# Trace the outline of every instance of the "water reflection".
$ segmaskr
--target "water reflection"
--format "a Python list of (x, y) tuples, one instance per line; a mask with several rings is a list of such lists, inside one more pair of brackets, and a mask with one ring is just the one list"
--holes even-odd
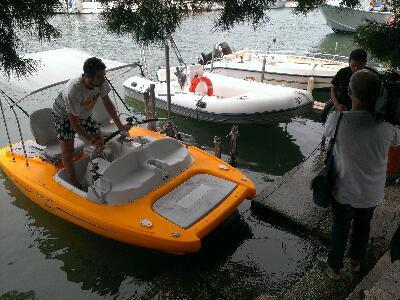
[(316, 48), (323, 53), (327, 53), (334, 54), (346, 57), (348, 57), (352, 49), (355, 47), (354, 42), (351, 35), (345, 34), (328, 33), (323, 39), (322, 39)]
[[(238, 141), (239, 153), (238, 159), (240, 168), (262, 173), (276, 175), (281, 175), (298, 165), (309, 152), (302, 153), (300, 145), (299, 136), (295, 136), (290, 133), (288, 128), (300, 128), (309, 129), (308, 123), (313, 123), (316, 128), (321, 126), (313, 121), (309, 121), (309, 118), (318, 118), (318, 114), (311, 112), (307, 114), (308, 119), (297, 119), (293, 121), (270, 127), (250, 124), (244, 124), (239, 126), (239, 137)], [(229, 133), (232, 125), (199, 121), (190, 118), (174, 115), (174, 121), (178, 129), (191, 134), (196, 137), (197, 145), (206, 146), (209, 150), (213, 150), (213, 142), (214, 136), (220, 136), (222, 143), (222, 147), (223, 153), (228, 154), (230, 150), (229, 139), (226, 137)], [(301, 129), (296, 131), (296, 135), (308, 135), (312, 137), (310, 141), (310, 147), (314, 146), (319, 143), (321, 129), (301, 133)], [(127, 102), (138, 111), (143, 113), (144, 109), (142, 104), (136, 101), (128, 99)], [(166, 112), (162, 110), (157, 110), (157, 116), (162, 117), (166, 117)]]
[[(250, 203), (246, 203), (230, 218), (204, 240), (202, 249), (199, 253), (180, 257), (127, 245), (93, 234), (46, 212), (28, 199), (6, 178), (3, 182), (10, 199), (14, 207), (24, 211), (25, 222), (31, 235), (32, 241), (29, 247), (37, 248), (42, 252), (47, 260), (58, 260), (62, 262), (61, 270), (66, 273), (68, 282), (81, 283), (81, 289), (100, 296), (134, 297), (147, 299), (160, 298), (182, 299), (205, 298), (235, 298), (252, 299), (264, 291), (276, 294), (282, 293), (289, 283), (293, 283), (309, 266), (317, 248), (315, 243), (277, 229), (267, 223), (258, 221), (248, 210)], [(50, 275), (47, 280), (50, 290), (53, 283)], [(31, 277), (32, 283), (43, 278)], [(40, 267), (47, 268), (45, 263)], [(58, 287), (63, 283), (57, 282)], [(8, 271), (6, 267), (2, 272)]]
[[(348, 34), (330, 33), (325, 36), (316, 47), (319, 50), (324, 53), (336, 54), (341, 56), (348, 57), (353, 49), (357, 48), (357, 46), (354, 42), (354, 35)], [(377, 67), (382, 67), (382, 64), (377, 59), (373, 57), (369, 57), (368, 61), (370, 66)]]

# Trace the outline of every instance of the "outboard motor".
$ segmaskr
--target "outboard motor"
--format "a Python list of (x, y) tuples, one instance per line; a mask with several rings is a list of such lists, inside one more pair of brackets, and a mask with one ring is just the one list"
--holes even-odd
[(176, 67), (176, 72), (174, 73), (178, 79), (178, 82), (181, 87), (182, 89), (184, 85), (185, 84), (187, 76), (186, 75), (180, 67)]
[[(224, 56), (224, 55), (228, 55), (233, 53), (232, 50), (228, 44), (229, 43), (223, 42), (219, 44), (218, 43), (218, 48), (214, 49), (214, 58), (220, 58)], [(208, 64), (212, 59), (212, 52), (206, 54), (202, 52), (201, 55), (201, 57), (198, 62), (199, 64), (204, 65)]]
[(220, 49), (222, 53), (224, 56), (227, 55), (232, 54), (233, 52), (228, 43), (227, 42), (223, 42), (219, 44)]
[[(205, 65), (211, 62), (212, 58), (212, 52), (206, 54), (203, 52), (201, 53), (201, 57), (198, 61), (199, 64), (204, 65)], [(219, 50), (215, 49), (214, 52), (214, 58), (219, 57)]]

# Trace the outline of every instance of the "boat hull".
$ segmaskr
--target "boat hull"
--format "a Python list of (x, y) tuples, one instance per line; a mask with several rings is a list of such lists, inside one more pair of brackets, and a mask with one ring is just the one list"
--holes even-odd
[[(213, 122), (235, 124), (244, 124), (249, 123), (267, 125), (267, 126), (290, 120), (294, 116), (312, 108), (313, 101), (311, 94), (305, 91), (252, 82), (224, 76), (217, 74), (206, 73), (206, 75), (212, 82), (214, 87), (214, 91), (226, 91), (227, 97), (213, 96), (209, 96), (190, 92), (185, 89), (181, 89), (176, 83), (172, 83), (171, 96), (171, 111), (176, 114), (198, 120)], [(168, 110), (166, 87), (166, 83), (155, 82), (136, 76), (125, 81), (123, 85), (125, 90), (125, 95), (133, 99), (144, 102), (144, 92), (149, 88), (151, 84), (155, 84), (155, 106), (163, 110)], [(205, 106), (199, 106), (198, 101), (202, 102)], [(240, 89), (239, 93), (234, 89)]]
[[(314, 89), (318, 89), (322, 90), (331, 88), (331, 82), (334, 76), (323, 76), (313, 75), (315, 76), (284, 74), (286, 73), (278, 73), (266, 71), (264, 75), (264, 83), (276, 85), (280, 85), (289, 86), (295, 88), (306, 90), (308, 86), (308, 82), (310, 77), (314, 77)], [(253, 78), (259, 82), (261, 81), (262, 71), (229, 68), (215, 67), (214, 70), (215, 73), (236, 78)]]
[[(309, 79), (313, 77), (313, 89), (327, 89), (331, 87), (331, 82), (333, 78), (340, 69), (349, 65), (342, 61), (334, 60), (335, 56), (329, 56), (329, 59), (304, 55), (299, 55), (280, 53), (274, 53), (264, 54), (245, 50), (241, 50), (238, 54), (230, 55), (234, 57), (225, 57), (221, 60), (214, 62), (213, 67), (213, 72), (222, 75), (242, 79), (251, 79), (260, 82), (262, 77), (263, 61), (264, 57), (266, 60), (263, 82), (267, 84), (281, 85), (304, 90), (308, 89)], [(205, 69), (210, 69), (211, 65), (207, 65)]]
[[(291, 118), (300, 114), (311, 110), (313, 104), (308, 104), (296, 109), (271, 112), (248, 114), (218, 114), (201, 111), (197, 111), (173, 104), (171, 104), (171, 112), (181, 116), (204, 121), (217, 123), (238, 124), (258, 124), (268, 126), (272, 126), (280, 122), (290, 121)], [(143, 94), (138, 93), (128, 88), (125, 88), (125, 94), (133, 100), (138, 101), (144, 104)], [(167, 111), (167, 102), (156, 97), (156, 107), (163, 110)]]
[(325, 4), (320, 6), (320, 10), (322, 14), (326, 20), (327, 24), (334, 32), (341, 33), (354, 33), (359, 25), (365, 24), (365, 20), (375, 21), (379, 23), (384, 23), (393, 15), (389, 12), (383, 12), (371, 11), (360, 9), (354, 9), (333, 5)]
[[(235, 169), (213, 156), (194, 147), (187, 148), (195, 160), (193, 165), (173, 179), (141, 198), (129, 203), (121, 205), (104, 205), (98, 204), (78, 195), (71, 190), (56, 182), (53, 177), (61, 169), (34, 157), (28, 159), (29, 165), (25, 165), (25, 158), (15, 153), (15, 160), (13, 160), (8, 148), (6, 147), (0, 150), (0, 166), (7, 175), (22, 192), (30, 199), (43, 208), (59, 217), (97, 234), (125, 243), (176, 254), (180, 254), (196, 252), (201, 248), (201, 239), (213, 230), (231, 214), (244, 199), (252, 199), (255, 195), (255, 188), (249, 179)], [(235, 187), (229, 195), (206, 215), (189, 227), (185, 229), (169, 221), (154, 211), (153, 206), (158, 200), (197, 174), (207, 174), (230, 181), (235, 183)], [(155, 138), (161, 138), (165, 136), (139, 128), (135, 128), (130, 131), (131, 136), (151, 136)], [(147, 227), (142, 224), (143, 219), (152, 221), (152, 227)], [(225, 165), (229, 170), (218, 168), (221, 164)]]

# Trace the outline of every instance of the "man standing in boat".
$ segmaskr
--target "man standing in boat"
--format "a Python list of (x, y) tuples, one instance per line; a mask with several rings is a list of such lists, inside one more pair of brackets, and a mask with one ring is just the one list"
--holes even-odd
[(120, 130), (128, 130), (130, 126), (122, 124), (117, 114), (114, 106), (108, 95), (110, 91), (110, 87), (105, 79), (106, 71), (105, 73), (106, 66), (101, 60), (95, 57), (91, 57), (84, 62), (82, 75), (78, 77), (71, 79), (67, 82), (55, 100), (53, 105), (55, 125), (57, 136), (60, 142), (62, 151), (62, 160), (66, 171), (70, 178), (72, 184), (79, 188), (81, 185), (77, 178), (73, 162), (74, 139), (76, 132), (99, 151), (103, 145), (103, 138), (100, 131), (99, 126), (91, 117), (93, 108), (99, 97), (101, 97), (105, 107), (110, 116), (116, 125)]
[(361, 49), (356, 49), (351, 52), (349, 59), (349, 66), (344, 68), (340, 69), (334, 77), (332, 81), (331, 94), (331, 101), (327, 103), (321, 116), (321, 121), (325, 122), (329, 113), (333, 108), (337, 111), (346, 111), (351, 110), (352, 106), (352, 102), (348, 94), (348, 90), (351, 76), (356, 72), (362, 69), (366, 69), (373, 72), (377, 74), (375, 70), (366, 66), (367, 60), (367, 54), (365, 50)]

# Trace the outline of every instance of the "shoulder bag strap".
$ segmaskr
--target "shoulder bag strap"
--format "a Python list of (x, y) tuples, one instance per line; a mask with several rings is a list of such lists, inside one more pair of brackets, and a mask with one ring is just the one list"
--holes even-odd
[(343, 117), (343, 112), (340, 112), (340, 113), (336, 126), (334, 136), (330, 141), (329, 144), (329, 148), (328, 152), (329, 151), (333, 150), (334, 145), (336, 141), (337, 136), (340, 123)]

